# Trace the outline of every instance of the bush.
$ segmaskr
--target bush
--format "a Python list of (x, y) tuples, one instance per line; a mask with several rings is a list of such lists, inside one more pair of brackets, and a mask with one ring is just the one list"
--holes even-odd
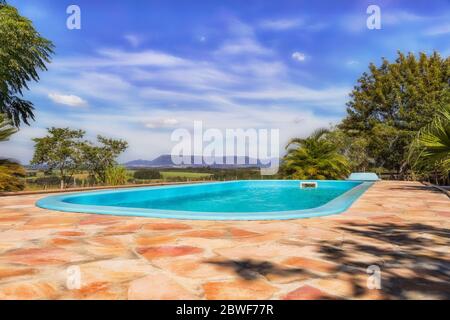
[(23, 181), (21, 178), (25, 177), (26, 172), (24, 168), (19, 164), (13, 161), (5, 159), (0, 159), (0, 191), (18, 191), (23, 190), (25, 186)]
[(27, 171), (26, 173), (26, 177), (35, 177), (37, 176), (37, 172), (35, 171)]
[(166, 177), (164, 180), (168, 182), (184, 182), (188, 181), (188, 178), (179, 176), (168, 176), (170, 177)]
[(154, 169), (141, 169), (134, 172), (134, 178), (137, 179), (146, 180), (157, 179), (161, 179), (161, 176), (159, 171)]
[(106, 183), (108, 185), (125, 185), (130, 177), (129, 173), (125, 167), (119, 166), (113, 166), (115, 167), (110, 167), (106, 169), (105, 173)]
[(59, 186), (60, 184), (60, 178), (57, 176), (42, 176), (44, 177), (39, 177), (35, 179), (27, 179), (27, 182), (33, 183), (38, 185), (41, 186), (50, 186), (48, 185), (55, 186)]

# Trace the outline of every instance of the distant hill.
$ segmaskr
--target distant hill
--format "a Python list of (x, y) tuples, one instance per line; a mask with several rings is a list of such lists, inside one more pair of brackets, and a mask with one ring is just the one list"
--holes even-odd
[[(249, 158), (248, 156), (244, 157), (233, 157), (233, 164), (225, 164), (225, 157), (217, 158), (216, 157), (210, 158), (203, 158), (201, 164), (194, 164), (194, 156), (191, 155), (190, 164), (184, 164), (180, 165), (174, 164), (171, 158), (171, 155), (166, 154), (158, 157), (152, 160), (142, 160), (142, 159), (130, 161), (122, 164), (128, 168), (133, 168), (156, 167), (154, 168), (162, 167), (166, 168), (171, 167), (202, 167), (225, 168), (248, 167), (268, 167), (267, 165), (263, 165), (261, 161)], [(208, 163), (214, 163), (212, 164), (206, 164)]]

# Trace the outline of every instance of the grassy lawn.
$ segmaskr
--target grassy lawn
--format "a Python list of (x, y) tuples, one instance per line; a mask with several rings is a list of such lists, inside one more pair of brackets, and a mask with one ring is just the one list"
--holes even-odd
[(163, 179), (176, 177), (187, 178), (193, 178), (191, 179), (198, 178), (207, 178), (211, 176), (213, 174), (207, 173), (188, 172), (176, 171), (161, 171), (160, 173), (163, 178)]

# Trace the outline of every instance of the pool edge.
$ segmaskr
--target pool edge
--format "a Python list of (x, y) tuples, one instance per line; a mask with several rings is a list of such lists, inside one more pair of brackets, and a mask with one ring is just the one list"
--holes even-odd
[[(299, 210), (283, 211), (279, 211), (254, 213), (246, 216), (243, 212), (237, 213), (239, 217), (233, 216), (229, 216), (229, 213), (187, 211), (164, 210), (107, 206), (89, 206), (69, 203), (62, 201), (65, 198), (75, 196), (86, 192), (79, 192), (68, 194), (45, 197), (36, 201), (35, 205), (40, 208), (63, 212), (83, 213), (120, 216), (128, 216), (166, 219), (189, 220), (224, 221), (252, 221), (289, 220), (318, 217), (339, 214), (344, 212), (368, 190), (375, 182), (361, 181), (356, 181), (361, 183), (325, 204), (315, 208)], [(248, 180), (235, 180), (237, 181), (211, 182), (212, 184), (221, 183), (229, 183), (245, 181)], [(94, 191), (88, 193), (103, 193), (118, 192), (114, 190), (106, 191)], [(187, 187), (186, 183), (185, 185), (163, 186), (164, 187)], [(120, 191), (125, 192), (133, 191), (134, 188), (122, 190)], [(345, 180), (326, 180), (335, 182), (339, 181), (346, 182)], [(157, 189), (160, 187), (149, 187), (149, 189)], [(316, 180), (300, 180), (303, 181), (318, 181)], [(261, 181), (259, 180), (249, 180), (252, 181)], [(214, 213), (215, 217), (211, 218)], [(324, 180), (318, 180), (319, 182)]]

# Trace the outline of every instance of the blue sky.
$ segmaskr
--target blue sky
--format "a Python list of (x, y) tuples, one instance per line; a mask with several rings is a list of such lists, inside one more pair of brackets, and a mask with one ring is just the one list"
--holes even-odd
[[(450, 0), (420, 1), (198, 1), (70, 1), (52, 0), (28, 1), (8, 0), (25, 16), (31, 19), (40, 33), (54, 42), (56, 53), (48, 71), (41, 74), (41, 82), (31, 85), (26, 97), (35, 103), (37, 120), (29, 127), (25, 126), (8, 142), (1, 145), (1, 153), (27, 164), (33, 153), (31, 138), (44, 135), (46, 126), (66, 126), (88, 130), (89, 139), (99, 134), (126, 139), (131, 145), (120, 160), (151, 159), (163, 153), (169, 153), (172, 146), (170, 135), (174, 128), (192, 128), (193, 120), (201, 120), (207, 128), (279, 128), (282, 145), (292, 136), (305, 136), (316, 128), (339, 122), (345, 114), (345, 103), (356, 80), (371, 62), (379, 63), (382, 57), (394, 59), (397, 51), (430, 52), (436, 50), (446, 57), (450, 54)], [(71, 3), (81, 7), (81, 30), (66, 29), (66, 9)], [(369, 30), (366, 26), (367, 6), (376, 3), (381, 9), (381, 30)]]

